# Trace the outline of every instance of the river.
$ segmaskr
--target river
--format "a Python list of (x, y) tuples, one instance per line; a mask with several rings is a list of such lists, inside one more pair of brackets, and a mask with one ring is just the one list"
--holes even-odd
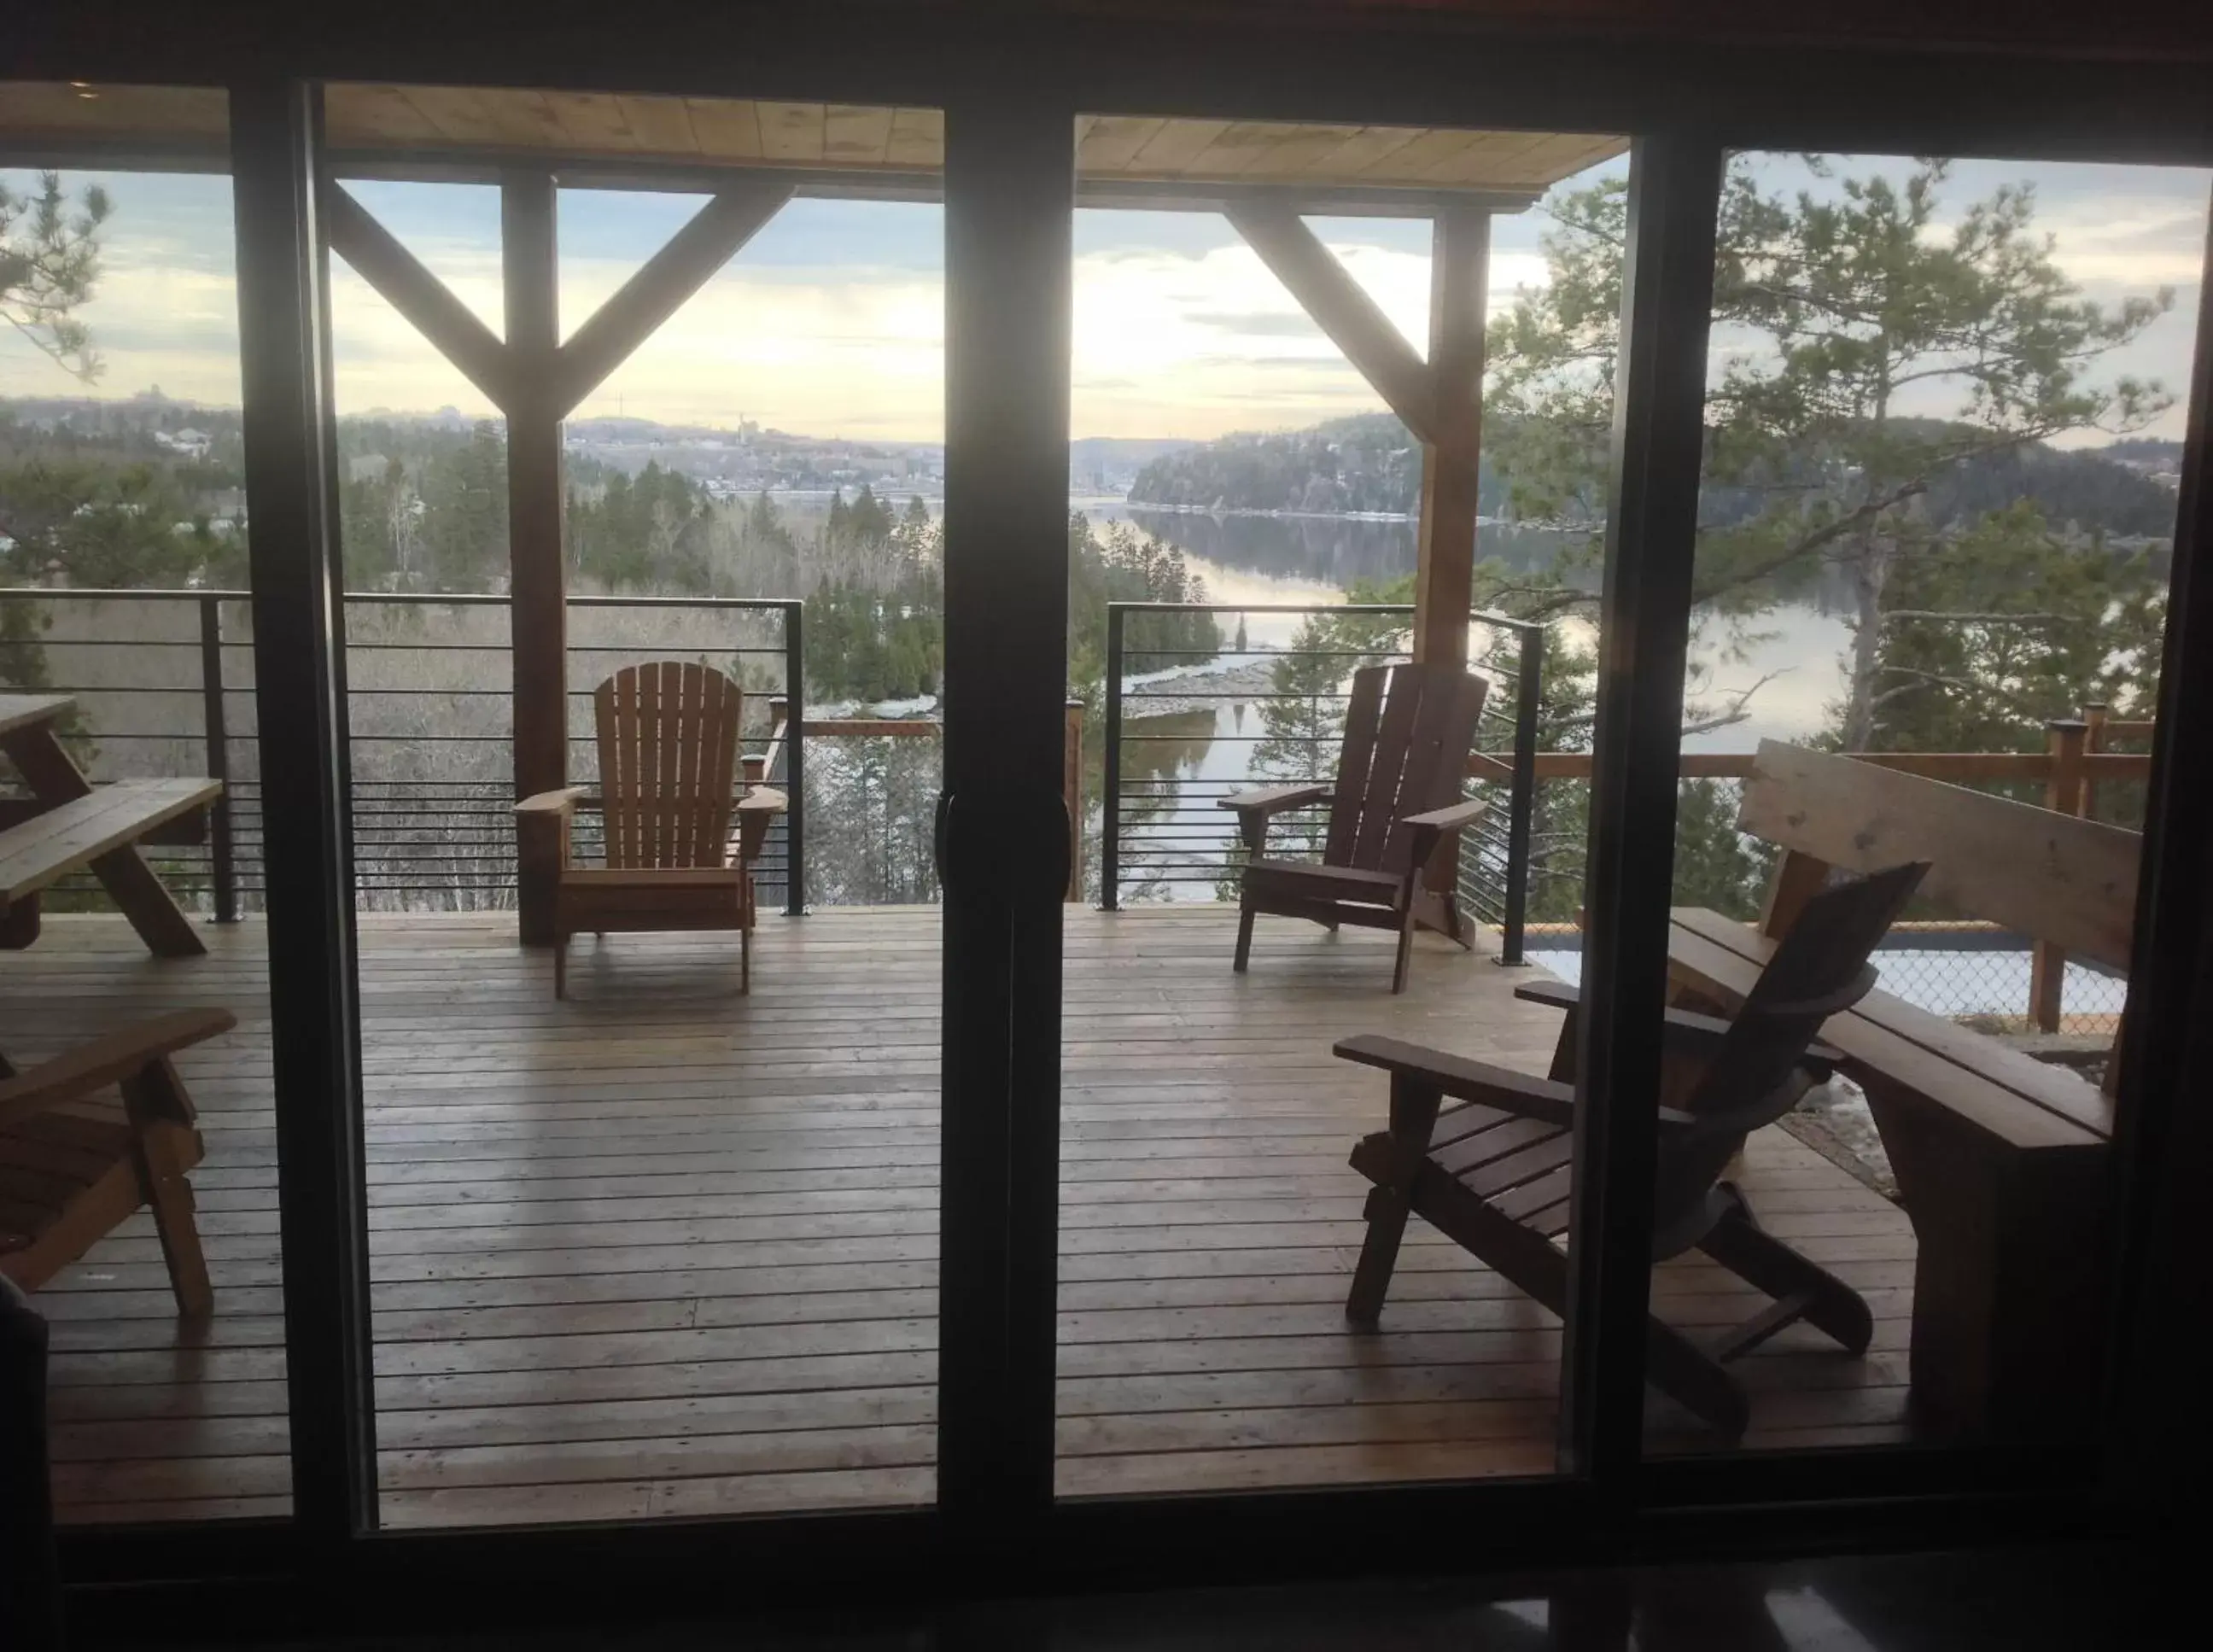
[[(1415, 529), (1411, 521), (1360, 518), (1222, 515), (1149, 510), (1114, 499), (1079, 499), (1074, 504), (1094, 524), (1124, 521), (1181, 550), (1213, 601), (1227, 603), (1336, 603), (1354, 579), (1387, 580), (1411, 574), (1416, 562)], [(1782, 605), (1734, 628), (1708, 615), (1700, 621), (1692, 652), (1705, 674), (1702, 700), (1719, 703), (1758, 683), (1742, 721), (1686, 739), (1687, 750), (1747, 751), (1761, 738), (1803, 740), (1822, 730), (1844, 689), (1843, 655), (1850, 635), (1843, 616), (1805, 601)], [(1558, 548), (1559, 534), (1487, 522), (1478, 532), (1479, 554), (1494, 554), (1503, 539), (1509, 563), (1538, 566)], [(1301, 617), (1253, 614), (1245, 619), (1248, 642), (1256, 648), (1280, 648), (1290, 643)], [(1227, 735), (1230, 708), (1217, 712)]]

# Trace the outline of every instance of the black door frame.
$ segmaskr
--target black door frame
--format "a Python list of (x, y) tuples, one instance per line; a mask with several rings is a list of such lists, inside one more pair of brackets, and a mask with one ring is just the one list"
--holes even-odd
[[(2033, 1466), (1909, 1451), (1684, 1466), (1643, 1464), (1624, 1420), (1643, 1383), (1610, 1355), (1643, 1313), (1635, 1244), (1592, 1247), (1571, 1373), (1570, 1476), (1556, 1481), (1051, 1505), (1052, 1307), (1059, 911), (1043, 899), (1043, 756), (1032, 696), (1050, 704), (1057, 776), (1059, 637), (1011, 656), (948, 617), (948, 706), (972, 697), (948, 739), (948, 1018), (946, 1202), (966, 1190), (946, 1231), (948, 1353), (945, 1503), (934, 1511), (614, 1528), (372, 1534), (355, 1028), (342, 790), (330, 696), (344, 686), (331, 603), (326, 362), (298, 322), (320, 307), (308, 79), (421, 79), (902, 101), (948, 111), (948, 273), (1003, 252), (1029, 280), (1065, 265), (1064, 238), (1024, 241), (1024, 210), (1046, 210), (1067, 190), (1062, 134), (1086, 111), (1636, 131), (1645, 165), (1638, 203), (1675, 202), (1720, 148), (1814, 149), (2213, 165), (2203, 64), (2185, 58), (2112, 64), (1995, 56), (1477, 36), (1419, 27), (1366, 34), (1153, 24), (1154, 50), (1133, 54), (1123, 29), (1079, 18), (979, 25), (866, 13), (867, 35), (826, 53), (820, 15), (691, 21), (681, 62), (658, 34), (551, 22), (527, 42), (443, 15), (418, 34), (392, 19), (250, 18), (245, 33), (156, 15), (128, 36), (58, 16), (15, 48), (9, 76), (231, 83), (240, 208), (246, 369), (261, 679), (300, 704), (262, 725), (299, 781), (271, 840), (273, 955), (286, 988), (277, 1017), (286, 1163), (283, 1210), (295, 1398), (296, 1521), (193, 1531), (71, 1534), (72, 1574), (85, 1579), (331, 1563), (367, 1587), (385, 1577), (524, 1576), (566, 1561), (610, 1560), (674, 1577), (735, 1553), (796, 1583), (863, 1563), (919, 1590), (946, 1564), (975, 1588), (1004, 1582), (994, 1563), (1018, 1549), (1054, 1578), (1129, 1577), (1470, 1561), (1467, 1532), (1513, 1532), (1484, 1549), (1497, 1562), (1598, 1555), (1655, 1540), (1741, 1546), (1790, 1533), (1895, 1536), (1907, 1519), (1942, 1531), (2009, 1514), (2047, 1523), (2080, 1513), (2081, 1463), (2059, 1464), (2060, 1484)], [(2119, 1226), (2141, 1256), (2147, 1224), (2199, 1183), (2171, 1153), (2173, 1102), (2209, 1060), (2188, 1034), (2213, 1009), (2213, 987), (2194, 968), (2207, 936), (2186, 775), (2213, 761), (2213, 718), (2161, 718), (2144, 884), (2196, 899), (2140, 926), (2120, 1169), (2134, 1195)], [(948, 294), (948, 466), (971, 466), (977, 527), (960, 572), (1013, 591), (1033, 614), (1065, 599), (1031, 558), (1047, 493), (1043, 442), (991, 449), (1017, 407), (1066, 436), (1066, 365), (1035, 360), (1066, 314), (1018, 303), (1003, 338), (974, 332), (980, 308)], [(1661, 709), (1680, 693), (1675, 574), (1657, 561), (1613, 594), (1634, 637), (1600, 681), (1620, 743), (1600, 760), (1615, 813), (1655, 791)], [(1643, 375), (1627, 361), (1620, 461), (1647, 464), (1646, 523), (1622, 547), (1680, 554), (1685, 478), (1664, 415), (1681, 404), (1684, 357), (1658, 351)], [(2207, 542), (2206, 409), (2199, 405), (2187, 459), (2169, 659), (2194, 663), (2213, 623), (2192, 566)], [(1624, 850), (1593, 989), (1632, 1007), (1650, 978), (1658, 930)], [(1628, 1110), (1582, 1152), (1588, 1222), (1630, 1210), (1651, 1131)], [(1700, 232), (1670, 204), (1652, 278), (1661, 319), (1704, 326), (1685, 253)], [(1627, 1081), (1649, 1062), (1653, 1020), (1630, 1009), (1593, 1018), (1594, 1052)], [(953, 155), (985, 130), (1046, 147), (1027, 155)], [(2107, 1485), (2126, 1500), (2147, 1471), (2140, 1458), (2109, 1462)], [(965, 400), (966, 372), (1003, 375), (1001, 390)], [(2139, 1301), (2118, 1338), (2156, 1320), (2156, 1304)], [(1808, 1505), (1788, 1514), (1747, 1507), (1781, 1497)], [(1056, 523), (1065, 454), (1051, 460)]]

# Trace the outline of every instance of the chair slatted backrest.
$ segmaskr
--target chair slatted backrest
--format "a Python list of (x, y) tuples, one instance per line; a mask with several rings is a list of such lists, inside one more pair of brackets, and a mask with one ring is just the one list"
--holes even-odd
[(595, 694), (596, 731), (604, 814), (606, 866), (613, 869), (712, 868), (726, 863), (743, 693), (734, 680), (719, 670), (695, 662), (661, 661), (625, 668), (600, 685)]
[(1324, 856), (1326, 864), (1399, 873), (1409, 870), (1412, 834), (1392, 829), (1397, 820), (1459, 802), (1488, 683), (1458, 663), (1402, 663), (1364, 667), (1354, 674)]
[(1908, 863), (1829, 887), (1812, 898), (1782, 938), (1716, 1053), (1677, 1105), (1708, 1126), (1663, 1139), (1655, 1225), (1662, 1232), (1692, 1215), (1749, 1132), (1789, 1112), (1808, 1086), (1801, 1061), (1827, 1019), (1865, 997), (1877, 978), (1868, 960), (1929, 869), (1926, 863)]

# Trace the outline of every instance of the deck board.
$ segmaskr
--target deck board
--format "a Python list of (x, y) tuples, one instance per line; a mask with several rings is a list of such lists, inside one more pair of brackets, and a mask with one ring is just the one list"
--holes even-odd
[[(747, 998), (726, 937), (626, 936), (577, 945), (568, 1003), (552, 999), (548, 960), (515, 948), (510, 914), (365, 917), (361, 926), (366, 1130), (383, 1519), (394, 1525), (619, 1518), (913, 1503), (933, 1496), (937, 1270), (937, 926), (934, 911), (873, 909), (765, 923)], [(1190, 906), (1106, 915), (1069, 908), (1064, 1058), (1058, 1489), (1075, 1496), (1546, 1472), (1557, 1421), (1558, 1322), (1463, 1252), (1416, 1224), (1380, 1332), (1356, 1336), (1341, 1320), (1366, 1191), (1344, 1154), (1384, 1117), (1383, 1083), (1329, 1055), (1334, 1038), (1381, 1030), (1532, 1070), (1549, 1060), (1557, 1014), (1512, 999), (1516, 974), (1425, 936), (1405, 997), (1387, 995), (1389, 938), (1263, 919), (1249, 975), (1229, 972), (1230, 913)], [(52, 1326), (55, 1482), (64, 1519), (104, 1521), (283, 1513), (288, 1471), (265, 960), (257, 924), (210, 930), (205, 959), (153, 960), (118, 919), (56, 914), (37, 948), (0, 955), (0, 1046), (19, 1061), (162, 1009), (226, 1004), (240, 1029), (183, 1056), (209, 1145), (195, 1181), (219, 1309), (204, 1328), (179, 1327), (149, 1222), (136, 1216), (40, 1295)], [(1873, 1351), (1853, 1361), (1797, 1326), (1739, 1367), (1756, 1399), (1749, 1447), (1902, 1439), (1914, 1241), (1902, 1212), (1773, 1129), (1748, 1149), (1746, 1186), (1764, 1220), (1865, 1292), (1878, 1320)], [(1722, 1270), (1698, 1259), (1659, 1269), (1655, 1299), (1687, 1328), (1724, 1326), (1759, 1300)], [(1661, 1399), (1649, 1411), (1656, 1449), (1711, 1449), (1712, 1438)]]

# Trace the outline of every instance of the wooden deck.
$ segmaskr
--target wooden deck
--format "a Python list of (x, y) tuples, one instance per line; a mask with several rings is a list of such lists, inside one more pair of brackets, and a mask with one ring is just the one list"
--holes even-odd
[[(568, 1003), (552, 1001), (548, 959), (515, 948), (511, 915), (365, 918), (362, 948), (383, 1519), (392, 1524), (611, 1518), (926, 1502), (933, 1494), (937, 1143), (937, 922), (934, 911), (869, 909), (765, 920), (747, 1000), (728, 937), (618, 937), (577, 946)], [(1383, 1029), (1534, 1070), (1548, 1058), (1557, 1017), (1510, 997), (1517, 974), (1425, 937), (1405, 998), (1387, 996), (1389, 938), (1263, 919), (1249, 976), (1231, 974), (1228, 908), (1068, 912), (1058, 1481), (1070, 1496), (1545, 1471), (1552, 1462), (1559, 1330), (1552, 1318), (1417, 1223), (1380, 1333), (1354, 1335), (1340, 1318), (1365, 1186), (1344, 1164), (1352, 1139), (1384, 1119), (1382, 1081), (1328, 1056), (1335, 1036)], [(162, 1007), (229, 1004), (241, 1027), (181, 1061), (203, 1110), (209, 1156), (195, 1177), (219, 1304), (211, 1326), (180, 1342), (151, 1227), (138, 1216), (39, 1295), (55, 1327), (56, 1481), (65, 1518), (91, 1521), (282, 1513), (288, 1497), (265, 966), (259, 925), (210, 930), (206, 959), (153, 960), (119, 919), (55, 916), (34, 950), (0, 954), (0, 1045), (19, 1062)], [(1913, 1237), (1903, 1213), (1774, 1129), (1752, 1143), (1745, 1186), (1765, 1220), (1865, 1291), (1879, 1317), (1873, 1352), (1854, 1361), (1799, 1326), (1740, 1366), (1758, 1396), (1751, 1447), (1901, 1438)], [(1663, 1267), (1655, 1290), (1679, 1322), (1721, 1326), (1747, 1312), (1746, 1290), (1703, 1260)], [(1659, 1448), (1714, 1448), (1695, 1422), (1655, 1399), (1649, 1417)]]

